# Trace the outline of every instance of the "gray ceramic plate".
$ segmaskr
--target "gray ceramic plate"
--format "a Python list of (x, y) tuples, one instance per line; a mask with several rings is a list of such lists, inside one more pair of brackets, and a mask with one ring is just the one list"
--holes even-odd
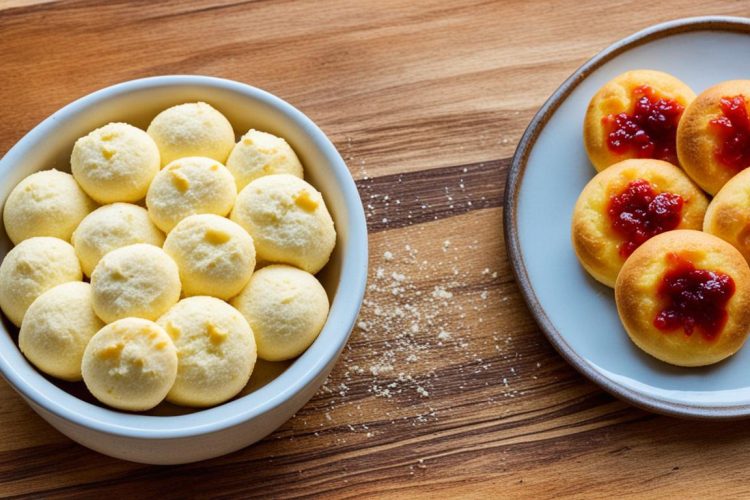
[(571, 213), (579, 193), (595, 172), (588, 160), (582, 143), (582, 124), (588, 101), (601, 86), (616, 75), (631, 69), (656, 69), (668, 72), (683, 80), (698, 93), (723, 80), (750, 79), (750, 18), (703, 17), (679, 20), (654, 26), (614, 44), (581, 67), (556, 91), (537, 114), (524, 134), (514, 157), (506, 188), (505, 217), (506, 242), (522, 292), (539, 325), (563, 357), (581, 372), (609, 392), (638, 406), (657, 412), (686, 417), (709, 418), (736, 418), (750, 416), (750, 343), (727, 361), (705, 368), (684, 369), (665, 364), (643, 353), (631, 343), (618, 318), (612, 291), (589, 278), (579, 265), (570, 242)]

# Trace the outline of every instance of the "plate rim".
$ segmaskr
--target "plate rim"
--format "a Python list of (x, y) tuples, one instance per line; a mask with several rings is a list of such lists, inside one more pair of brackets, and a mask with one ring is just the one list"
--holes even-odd
[(524, 132), (513, 155), (506, 179), (505, 197), (503, 207), (503, 226), (505, 243), (515, 278), (525, 302), (537, 324), (559, 354), (580, 373), (607, 392), (635, 406), (655, 413), (686, 418), (712, 420), (724, 420), (750, 417), (750, 404), (719, 406), (700, 404), (688, 404), (670, 401), (625, 387), (597, 371), (579, 354), (566, 341), (549, 318), (537, 297), (526, 269), (518, 235), (517, 208), (519, 193), (530, 153), (546, 124), (559, 107), (581, 83), (597, 69), (621, 54), (646, 43), (678, 34), (697, 31), (737, 32), (750, 34), (750, 18), (730, 16), (700, 16), (673, 20), (653, 25), (617, 41), (598, 53), (573, 72), (551, 95), (537, 112)]

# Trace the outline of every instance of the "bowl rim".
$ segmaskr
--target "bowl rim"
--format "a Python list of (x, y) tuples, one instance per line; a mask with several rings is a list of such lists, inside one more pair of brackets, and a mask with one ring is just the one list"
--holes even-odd
[(348, 339), (357, 317), (364, 297), (368, 268), (368, 244), (365, 214), (355, 183), (343, 159), (325, 133), (306, 115), (282, 99), (268, 92), (244, 83), (217, 77), (197, 75), (163, 75), (130, 80), (100, 89), (69, 103), (39, 123), (14, 144), (0, 160), (0, 177), (5, 176), (30, 149), (32, 145), (78, 113), (98, 104), (128, 93), (166, 87), (202, 87), (233, 92), (243, 97), (261, 101), (297, 124), (304, 134), (308, 135), (329, 161), (328, 166), (343, 197), (346, 211), (348, 236), (342, 251), (342, 261), (337, 292), (332, 301), (328, 317), (318, 339), (325, 338), (325, 342), (316, 342), (281, 374), (255, 392), (212, 408), (200, 409), (190, 414), (174, 416), (159, 416), (132, 414), (98, 406), (80, 399), (56, 386), (35, 370), (33, 380), (27, 382), (0, 348), (0, 373), (16, 391), (29, 401), (56, 416), (84, 427), (115, 436), (146, 439), (175, 439), (211, 433), (233, 427), (270, 411), (292, 398), (323, 373), (331, 362), (335, 361)]

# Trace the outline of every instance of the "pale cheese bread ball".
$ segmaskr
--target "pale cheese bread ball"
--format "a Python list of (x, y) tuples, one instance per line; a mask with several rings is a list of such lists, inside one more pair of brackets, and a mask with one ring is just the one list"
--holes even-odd
[(224, 163), (233, 147), (235, 142), (234, 132), (231, 125), (224, 115), (208, 104), (203, 102), (187, 103), (171, 107), (158, 114), (149, 125), (147, 131), (158, 146), (161, 156), (161, 165), (164, 166), (177, 159), (194, 156), (205, 156)]
[(158, 325), (151, 321), (139, 318), (125, 318), (107, 325), (97, 332), (86, 347), (82, 363), (82, 376), (88, 390), (101, 402), (114, 408), (130, 411), (143, 411), (153, 408), (161, 402), (172, 387), (177, 374), (178, 360), (176, 348), (168, 334)]
[(303, 168), (296, 154), (286, 140), (266, 132), (250, 129), (234, 147), (227, 160), (226, 166), (235, 178), (238, 190), (242, 190), (248, 183), (262, 176), (274, 174), (289, 174), (303, 179)]
[(223, 216), (228, 214), (234, 204), (237, 192), (234, 179), (229, 171), (221, 163), (206, 157), (188, 157), (176, 160), (165, 167), (154, 179), (148, 191), (146, 203), (151, 219), (162, 231), (169, 232), (181, 220), (189, 215), (211, 213)]
[(229, 304), (213, 297), (197, 296), (181, 300), (159, 319), (158, 323), (171, 337), (176, 347), (179, 359), (177, 377), (166, 399), (175, 404), (199, 407), (211, 406), (227, 401), (239, 393), (248, 382), (257, 358), (256, 347), (253, 333), (244, 317)]
[(326, 321), (329, 309), (328, 297), (323, 287), (312, 274), (291, 266), (283, 265), (269, 265), (254, 273), (245, 289), (230, 302), (245, 316), (255, 336), (259, 358), (269, 361), (278, 361), (292, 359), (303, 353), (317, 337)]
[(96, 204), (81, 188), (71, 174), (52, 169), (34, 173), (24, 179), (12, 190), (5, 203), (3, 214), (3, 220), (7, 234), (14, 244), (35, 236), (52, 236), (68, 241), (75, 229), (84, 217), (96, 208)]
[(70, 244), (58, 238), (50, 237), (33, 237), (23, 241), (8, 252), (0, 265), (0, 308), (16, 326), (20, 326), (27, 310), (34, 300), (46, 291), (57, 285), (72, 281), (82, 281), (82, 274), (80, 264), (73, 248)]
[(337, 240), (333, 222), (321, 194), (312, 186), (303, 180), (289, 174), (280, 174), (261, 177), (248, 184), (238, 196), (230, 218), (246, 229), (253, 238), (258, 258), (270, 262), (291, 264), (313, 274), (317, 273), (328, 261)]
[(184, 296), (209, 295), (226, 300), (238, 294), (247, 283), (251, 276), (255, 267), (255, 251), (252, 238), (242, 227), (226, 218), (211, 214), (201, 214), (185, 218), (169, 233), (164, 244), (164, 250), (178, 265)]
[(165, 238), (164, 234), (152, 222), (146, 209), (140, 206), (127, 203), (116, 203), (100, 207), (84, 218), (73, 234), (72, 243), (80, 260), (83, 271), (89, 277), (99, 260), (109, 251), (136, 243), (146, 243), (161, 247)]
[(105, 324), (94, 313), (92, 306), (91, 287), (87, 282), (68, 282), (51, 288), (38, 297), (31, 305), (27, 311), (19, 333), (19, 346), (21, 351), (38, 369), (47, 374), (68, 381), (81, 381), (81, 364), (85, 348), (90, 340)]
[(101, 319), (108, 323), (131, 316), (153, 320), (157, 319), (179, 300), (181, 287), (177, 265), (162, 249), (152, 245), (142, 243), (121, 247), (106, 254), (95, 267), (91, 277), (94, 310)]
[(73, 175), (86, 193), (99, 203), (133, 202), (143, 199), (152, 180), (160, 169), (160, 156), (156, 145), (145, 131), (125, 123), (110, 123), (76, 140), (71, 157), (71, 166)]

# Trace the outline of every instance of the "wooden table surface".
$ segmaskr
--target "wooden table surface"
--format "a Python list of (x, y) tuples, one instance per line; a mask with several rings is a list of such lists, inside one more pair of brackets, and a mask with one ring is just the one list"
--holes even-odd
[(750, 15), (750, 6), (741, 0), (603, 2), (599, 0), (272, 1), (128, 2), (0, 0), (0, 152), (5, 152), (39, 121), (68, 102), (104, 86), (143, 76), (180, 73), (214, 75), (246, 82), (279, 95), (304, 111), (329, 135), (347, 161), (366, 208), (370, 234), (370, 283), (357, 328), (326, 385), (296, 416), (259, 444), (222, 458), (185, 466), (157, 467), (124, 462), (99, 455), (68, 440), (35, 415), (3, 380), (0, 384), (0, 495), (171, 497), (180, 493), (204, 496), (434, 496), (645, 496), (750, 496), (750, 427), (746, 422), (712, 423), (687, 421), (650, 414), (616, 400), (586, 380), (558, 356), (533, 321), (514, 282), (502, 235), (502, 207), (506, 171), (516, 143), (532, 116), (548, 96), (579, 65), (612, 42), (646, 26), (678, 17), (708, 14)]

